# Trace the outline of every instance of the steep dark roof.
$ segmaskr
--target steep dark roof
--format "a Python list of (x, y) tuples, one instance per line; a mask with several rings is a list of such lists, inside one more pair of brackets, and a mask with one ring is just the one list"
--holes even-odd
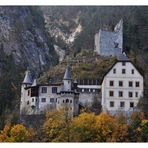
[(71, 75), (70, 66), (68, 65), (65, 72), (64, 79), (65, 80), (70, 80), (71, 79)]

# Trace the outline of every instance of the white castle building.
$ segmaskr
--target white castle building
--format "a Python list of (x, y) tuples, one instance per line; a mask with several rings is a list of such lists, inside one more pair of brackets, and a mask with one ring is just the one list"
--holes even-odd
[(99, 55), (104, 56), (110, 57), (111, 56), (117, 56), (121, 54), (122, 53), (123, 43), (123, 21), (122, 18), (116, 26), (115, 25), (114, 31), (108, 31), (100, 29), (98, 33), (96, 33), (95, 37), (94, 41), (95, 39), (95, 50)]
[(32, 115), (33, 114), (42, 114), (48, 111), (52, 110), (57, 109), (57, 110), (63, 108), (68, 110), (71, 115), (79, 115), (79, 105), (83, 106), (87, 105), (91, 106), (95, 96), (100, 101), (102, 106), (102, 111), (106, 111), (112, 114), (116, 114), (118, 112), (124, 112), (129, 113), (135, 110), (136, 107), (139, 100), (143, 95), (144, 86), (143, 85), (143, 77), (138, 70), (130, 60), (124, 55), (121, 53), (117, 60), (107, 72), (103, 78), (102, 84), (97, 80), (84, 80), (72, 81), (70, 73), (70, 66), (67, 66), (64, 77), (62, 83), (58, 83), (52, 84), (54, 83), (44, 85), (36, 83), (36, 79), (32, 82), (30, 71), (26, 71), (26, 75), (22, 84), (21, 93), (21, 97), (20, 114)]
[(137, 105), (137, 104), (139, 101), (140, 97), (143, 97), (143, 77), (142, 75), (134, 65), (126, 56), (122, 55), (121, 54), (118, 58), (118, 61), (114, 63), (112, 67), (110, 68), (104, 76), (102, 84), (102, 110), (110, 112), (111, 114), (115, 114), (118, 112), (129, 113), (135, 110)]
[(58, 109), (56, 110), (63, 108), (68, 110), (71, 115), (77, 115), (79, 110), (79, 94), (74, 87), (76, 87), (77, 84), (75, 82), (73, 89), (72, 86), (72, 81), (70, 75), (70, 68), (71, 67), (67, 66), (65, 74), (63, 79), (63, 83), (55, 84), (41, 85), (37, 85), (36, 81), (35, 79), (32, 83), (31, 75), (29, 71), (26, 71), (26, 74), (23, 83), (22, 82), (21, 95), (20, 114), (22, 115), (41, 114), (46, 113), (44, 112), (48, 111), (55, 109)]

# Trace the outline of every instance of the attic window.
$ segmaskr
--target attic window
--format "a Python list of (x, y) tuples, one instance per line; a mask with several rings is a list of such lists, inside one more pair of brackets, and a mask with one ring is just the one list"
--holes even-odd
[(132, 68), (131, 73), (134, 74), (134, 69), (133, 70)]
[(115, 74), (116, 73), (116, 69), (113, 69), (113, 73)]

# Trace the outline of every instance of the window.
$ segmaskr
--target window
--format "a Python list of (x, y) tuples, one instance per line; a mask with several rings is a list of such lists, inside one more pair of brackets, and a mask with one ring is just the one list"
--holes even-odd
[(131, 74), (134, 74), (134, 69), (132, 69), (131, 72)]
[(63, 104), (65, 102), (63, 99)]
[(122, 69), (122, 74), (125, 74), (126, 73), (126, 69)]
[(130, 102), (130, 108), (133, 108), (134, 106), (134, 102)]
[(129, 81), (129, 87), (133, 87), (133, 82), (131, 81)]
[(56, 101), (57, 103), (57, 99), (56, 97)]
[(54, 102), (54, 98), (50, 98), (50, 102), (54, 103), (52, 102)]
[(69, 103), (69, 99), (66, 99), (66, 103)]
[(123, 108), (125, 107), (125, 102), (120, 102), (120, 107)]
[(29, 105), (29, 101), (27, 101), (27, 105)]
[(123, 92), (121, 91), (119, 91), (119, 97), (123, 97)]
[(135, 92), (135, 97), (138, 97), (138, 92)]
[(122, 66), (125, 66), (127, 64), (124, 62), (122, 62)]
[(114, 81), (110, 81), (110, 86), (114, 86)]
[(109, 96), (112, 96), (110, 97), (114, 96), (114, 92), (113, 91), (109, 91)]
[(136, 85), (136, 87), (139, 87), (139, 82), (137, 80)]
[(130, 98), (133, 97), (133, 93), (131, 92), (129, 92), (129, 96)]
[(32, 98), (32, 102), (34, 102), (34, 98)]
[(72, 103), (72, 100), (70, 100), (70, 103)]
[(110, 101), (110, 107), (114, 107), (114, 102), (112, 101)]
[(46, 98), (41, 98), (41, 102), (46, 102)]
[(89, 89), (85, 88), (87, 89), (84, 89), (84, 92), (89, 92)]
[(57, 93), (57, 87), (52, 87), (52, 93)]
[(115, 74), (116, 73), (116, 69), (113, 69), (113, 73)]
[(43, 93), (47, 93), (47, 87), (42, 87), (41, 93), (42, 92)]
[(28, 96), (30, 96), (30, 90), (28, 90)]
[(123, 81), (119, 81), (119, 86), (122, 87), (123, 85)]

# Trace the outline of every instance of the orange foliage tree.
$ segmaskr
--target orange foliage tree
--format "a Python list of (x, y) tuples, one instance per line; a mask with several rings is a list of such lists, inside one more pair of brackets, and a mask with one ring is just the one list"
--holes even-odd
[(74, 118), (71, 125), (71, 141), (78, 142), (95, 142), (97, 134), (96, 127), (96, 115), (93, 113), (83, 113), (81, 114), (77, 117)]
[(70, 134), (70, 128), (71, 120), (71, 116), (70, 116), (63, 110), (58, 111), (48, 112), (46, 115), (46, 120), (43, 126), (43, 134), (44, 136), (43, 141), (50, 142), (69, 142)]
[(0, 131), (0, 142), (26, 142), (30, 141), (32, 136), (32, 132), (24, 126), (22, 124), (18, 124), (13, 126), (9, 125), (6, 125), (2, 131)]

